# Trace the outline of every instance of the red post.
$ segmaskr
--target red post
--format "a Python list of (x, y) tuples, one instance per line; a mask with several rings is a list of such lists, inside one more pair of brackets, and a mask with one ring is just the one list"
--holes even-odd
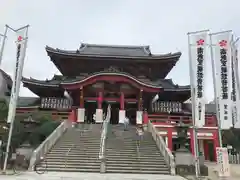
[(125, 93), (121, 92), (120, 97), (120, 110), (124, 110), (125, 106), (124, 108), (125, 103), (125, 99), (124, 94)]
[(203, 140), (204, 148), (204, 152), (205, 160), (209, 160), (209, 148), (208, 144), (206, 140)]
[(193, 128), (192, 128), (189, 130), (190, 134), (190, 148), (193, 155), (195, 155), (194, 142)]
[(173, 148), (172, 137), (173, 128), (171, 127), (169, 128), (168, 129), (168, 147), (171, 152)]
[(219, 142), (218, 131), (216, 130), (213, 134), (213, 138), (214, 150), (213, 148), (214, 152), (214, 161), (218, 160), (217, 159), (216, 148), (220, 146)]
[(76, 113), (76, 109), (72, 109), (72, 110), (69, 114), (69, 118), (68, 116), (69, 121), (76, 122), (77, 120)]
[(102, 109), (103, 93), (104, 92), (99, 92), (98, 97), (98, 109)]
[(143, 98), (142, 100), (143, 92), (143, 90), (141, 89), (139, 93), (139, 100), (138, 107), (138, 111), (142, 111), (142, 109), (143, 103), (142, 105), (143, 101), (142, 103)]
[(84, 101), (83, 88), (81, 86), (80, 91), (80, 108), (84, 108)]
[(145, 110), (143, 113), (143, 124), (148, 124), (148, 112)]

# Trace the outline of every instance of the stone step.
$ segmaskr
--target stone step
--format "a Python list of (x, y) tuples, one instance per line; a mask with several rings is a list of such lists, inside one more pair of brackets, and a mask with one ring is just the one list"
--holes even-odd
[(94, 144), (77, 144), (75, 145), (71, 144), (73, 145), (59, 144), (55, 145), (54, 148), (64, 148), (68, 149), (72, 147), (78, 147), (76, 148), (87, 147), (98, 147), (99, 148), (100, 147), (100, 143), (96, 144), (98, 143)]
[(47, 161), (47, 165), (53, 167), (53, 166), (57, 166), (58, 165), (59, 167), (63, 165), (72, 166), (97, 166), (99, 167), (101, 162), (100, 161), (98, 162), (88, 162), (84, 161), (86, 162), (78, 161), (67, 161), (67, 160), (63, 162), (57, 161)]
[(48, 153), (51, 154), (62, 154), (66, 153), (71, 154), (86, 153), (99, 153), (99, 149), (95, 150), (94, 150), (88, 149), (90, 150), (80, 150), (82, 151), (76, 150), (65, 151), (61, 150), (53, 150), (50, 152)]
[(59, 152), (59, 154), (55, 153), (51, 154), (49, 153), (48, 152), (47, 157), (55, 157), (62, 158), (69, 157), (67, 158), (71, 157), (75, 157), (77, 159), (82, 159), (80, 158), (85, 157), (89, 158), (91, 157), (95, 158), (99, 158), (99, 153), (87, 154), (86, 153), (84, 154), (85, 153), (79, 154), (68, 154), (68, 155), (65, 153), (60, 154)]
[(74, 142), (78, 143), (81, 142), (100, 142), (100, 138), (92, 140), (86, 139), (78, 139), (72, 138), (74, 139), (65, 140), (67, 139), (62, 139), (59, 141), (57, 142), (66, 143), (72, 144)]
[[(47, 170), (49, 172), (90, 172), (88, 173), (92, 172), (91, 173), (95, 172), (98, 173), (100, 172), (100, 168), (99, 167), (95, 169), (96, 168), (88, 169), (77, 167), (78, 168), (74, 167), (66, 167), (62, 168), (56, 167), (48, 167)], [(38, 168), (40, 172), (42, 170), (43, 172), (45, 168)]]
[[(132, 157), (128, 158), (124, 157), (120, 158), (121, 157), (117, 157), (109, 158), (111, 157), (106, 157), (106, 160), (109, 162), (120, 162), (118, 163), (124, 162), (131, 163), (136, 161), (140, 163), (165, 163), (165, 160), (163, 158), (151, 159), (144, 157)], [(57, 156), (46, 156), (47, 161), (56, 161), (63, 162), (67, 159), (69, 161), (75, 161), (86, 162), (84, 161), (94, 162), (99, 161), (99, 156), (93, 157), (81, 156), (75, 155), (71, 155), (69, 156), (63, 156), (65, 157)]]
[(67, 150), (66, 151), (70, 150), (73, 151), (71, 150), (80, 151), (95, 150), (99, 150), (100, 148), (100, 146), (91, 146), (93, 147), (86, 146), (83, 146), (79, 147), (70, 147), (72, 148), (61, 147), (53, 148), (52, 151), (56, 151), (54, 150), (58, 151), (61, 150), (59, 151), (65, 150), (63, 151)]
[(128, 163), (130, 162), (113, 162), (107, 161), (107, 166), (116, 167), (120, 166), (123, 167), (121, 166), (128, 167), (126, 166), (133, 167), (137, 167), (146, 168), (150, 167), (151, 169), (151, 167), (156, 168), (167, 168), (168, 170), (168, 166), (167, 165), (162, 163), (163, 164), (159, 163), (158, 164), (156, 163), (142, 163), (135, 161), (137, 162)]
[(82, 161), (86, 161), (84, 160), (91, 161), (95, 161), (99, 160), (99, 156), (92, 157), (84, 156), (80, 156), (80, 159), (79, 156), (76, 155), (72, 156), (73, 155), (63, 157), (57, 156), (49, 156), (47, 155), (46, 157), (47, 161), (65, 161), (65, 159), (68, 159), (68, 161), (76, 161), (74, 160), (79, 161), (79, 160)]
[[(82, 165), (71, 165), (61, 164), (63, 165), (57, 164), (48, 164), (47, 162), (47, 167), (50, 168), (50, 167), (53, 168), (61, 168), (59, 169), (69, 168), (84, 169), (100, 169), (100, 164), (96, 164), (94, 165), (90, 164)], [(40, 166), (41, 168), (41, 163)], [(43, 167), (45, 166), (44, 164)]]
[(107, 173), (118, 173), (118, 174), (122, 173), (126, 174), (124, 173), (131, 174), (164, 174), (168, 175), (170, 174), (168, 170), (148, 170), (144, 169), (138, 170), (134, 170), (118, 169), (108, 169), (107, 167), (106, 172)]
[(111, 165), (106, 167), (108, 168), (106, 169), (111, 170), (121, 170), (119, 169), (126, 170), (146, 170), (144, 171), (151, 170), (155, 170), (159, 171), (163, 170), (166, 171), (164, 170), (168, 171), (169, 169), (167, 166), (163, 167), (165, 166), (161, 167), (162, 168), (152, 166), (152, 167), (136, 166), (123, 166), (117, 165), (115, 166)]
[(83, 155), (88, 156), (95, 156), (99, 154), (99, 152), (69, 152), (67, 155), (67, 152), (49, 152), (48, 154), (49, 156), (53, 156), (56, 155), (57, 157), (57, 155), (61, 157), (62, 156), (85, 156)]
[(159, 154), (161, 153), (154, 149), (140, 149), (134, 148), (136, 149), (131, 148), (133, 149), (129, 149), (125, 148), (127, 149), (106, 149), (106, 152), (114, 153), (115, 152), (127, 152), (132, 153), (130, 152), (134, 153), (138, 152), (142, 153), (140, 152), (144, 153), (148, 153), (153, 154), (154, 153), (155, 154)]
[(46, 158), (45, 161), (46, 159), (47, 163), (52, 162), (65, 163), (66, 161), (72, 163), (84, 163), (82, 164), (87, 163), (100, 163), (100, 160), (97, 158), (90, 158), (92, 159), (88, 158), (83, 159), (81, 158), (82, 159), (70, 158), (59, 158), (61, 159), (57, 158)]
[(120, 156), (124, 157), (122, 156), (127, 157), (139, 157), (137, 156), (146, 157), (153, 158), (153, 159), (157, 157), (162, 157), (162, 155), (160, 154), (142, 154), (144, 153), (140, 154), (136, 153), (135, 154), (125, 153), (120, 153), (116, 152), (114, 153), (107, 153), (106, 155), (109, 157), (113, 157), (117, 156), (122, 157)]

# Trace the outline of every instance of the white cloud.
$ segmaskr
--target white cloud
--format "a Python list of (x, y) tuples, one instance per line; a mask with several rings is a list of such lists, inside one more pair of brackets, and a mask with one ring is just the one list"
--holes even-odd
[[(5, 23), (16, 28), (27, 24), (31, 25), (29, 32), (29, 42), (24, 71), (24, 76), (43, 79), (51, 77), (54, 73), (58, 72), (47, 56), (45, 50), (45, 45), (67, 49), (77, 49), (82, 41), (87, 43), (114, 44), (141, 44), (150, 45), (153, 53), (166, 53), (181, 50), (183, 55), (180, 61), (169, 75), (177, 84), (189, 84), (188, 66), (187, 45), (187, 39), (186, 32), (191, 31), (209, 29), (213, 31), (218, 31), (230, 29), (234, 30), (236, 34), (240, 34), (240, 29), (238, 25), (240, 18), (240, 13), (238, 9), (240, 3), (236, 0), (212, 0), (192, 1), (188, 0), (182, 1), (170, 0), (166, 1), (154, 0), (126, 0), (116, 1), (104, 0), (100, 1), (94, 0), (46, 0), (38, 1), (26, 0), (22, 1), (12, 0), (1, 0), (0, 13), (0, 32), (3, 32)], [(6, 71), (12, 73), (13, 71), (15, 52), (14, 43), (14, 34), (9, 34), (8, 42), (4, 56), (3, 67)], [(210, 69), (209, 70), (207, 88), (208, 99), (211, 99), (213, 94)], [(29, 95), (29, 90), (21, 88), (21, 95)]]

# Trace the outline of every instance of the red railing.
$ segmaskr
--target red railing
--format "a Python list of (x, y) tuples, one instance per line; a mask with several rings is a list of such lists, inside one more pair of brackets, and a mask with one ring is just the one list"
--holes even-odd
[[(149, 114), (148, 117), (148, 119), (152, 121), (154, 125), (155, 124), (173, 125), (179, 124), (177, 123), (181, 122), (185, 124), (192, 125), (192, 117), (189, 115), (174, 115), (154, 114)], [(217, 122), (215, 116), (211, 115), (206, 115), (205, 118), (205, 126), (217, 127)]]

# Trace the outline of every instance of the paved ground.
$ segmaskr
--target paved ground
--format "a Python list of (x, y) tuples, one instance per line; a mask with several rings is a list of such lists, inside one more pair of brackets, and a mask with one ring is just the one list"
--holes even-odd
[(175, 176), (161, 175), (152, 175), (132, 174), (108, 174), (88, 173), (64, 173), (56, 172), (58, 173), (52, 172), (46, 173), (42, 175), (39, 175), (33, 172), (26, 172), (28, 173), (24, 173), (17, 175), (0, 175), (0, 179), (9, 180), (80, 180), (78, 179), (85, 180), (125, 180), (123, 179), (130, 180), (179, 180), (185, 180), (184, 178)]

